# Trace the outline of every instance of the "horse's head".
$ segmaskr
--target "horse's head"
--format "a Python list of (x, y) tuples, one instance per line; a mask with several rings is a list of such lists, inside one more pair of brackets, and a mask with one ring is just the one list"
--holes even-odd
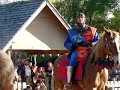
[(105, 29), (104, 35), (103, 36), (103, 40), (105, 48), (105, 54), (109, 56), (110, 60), (114, 60), (113, 61), (116, 66), (119, 62), (120, 64), (120, 56), (119, 43), (119, 33), (115, 31)]

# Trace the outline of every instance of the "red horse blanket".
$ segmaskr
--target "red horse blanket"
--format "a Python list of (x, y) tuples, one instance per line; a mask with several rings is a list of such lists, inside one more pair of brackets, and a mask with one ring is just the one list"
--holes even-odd
[[(67, 61), (67, 56), (63, 58), (62, 58), (58, 66), (58, 79), (63, 80), (67, 80), (67, 67), (69, 64), (68, 59)], [(75, 73), (73, 77), (74, 80), (79, 80), (83, 79), (84, 73), (84, 67), (87, 55), (88, 55), (88, 54), (87, 50), (85, 54), (84, 53), (84, 58), (83, 56), (81, 62), (80, 60), (76, 69), (77, 70), (73, 70), (77, 72), (73, 72)], [(78, 60), (79, 60), (79, 59), (78, 58)]]

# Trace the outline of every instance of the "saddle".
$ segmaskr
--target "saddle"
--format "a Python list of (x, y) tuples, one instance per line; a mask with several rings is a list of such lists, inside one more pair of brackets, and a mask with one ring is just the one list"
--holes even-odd
[[(83, 51), (82, 53), (82, 57), (81, 54), (78, 54), (78, 58), (77, 62), (78, 60), (78, 64), (74, 71), (76, 72), (73, 72), (73, 79), (76, 80), (82, 80), (84, 76), (84, 72), (85, 68), (84, 70), (86, 59), (89, 53), (87, 50), (83, 55)], [(67, 55), (63, 57), (59, 63), (58, 68), (58, 79), (61, 80), (67, 80), (67, 67), (69, 64), (69, 62), (67, 58)]]

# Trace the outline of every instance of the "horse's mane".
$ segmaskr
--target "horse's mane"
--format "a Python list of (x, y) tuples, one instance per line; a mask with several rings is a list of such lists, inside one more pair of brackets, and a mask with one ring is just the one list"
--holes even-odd
[(101, 50), (103, 50), (105, 43), (105, 37), (109, 35), (109, 38), (119, 38), (119, 32), (114, 31), (110, 30), (106, 30), (108, 31), (104, 31), (101, 35), (100, 38), (94, 47), (93, 46), (94, 50), (93, 48), (94, 54), (95, 52), (97, 56), (100, 52), (101, 54)]

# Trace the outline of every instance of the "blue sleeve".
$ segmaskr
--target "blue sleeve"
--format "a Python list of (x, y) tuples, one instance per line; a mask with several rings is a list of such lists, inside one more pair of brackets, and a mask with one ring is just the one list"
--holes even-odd
[(94, 38), (92, 42), (93, 45), (96, 44), (99, 39), (99, 36), (97, 32), (96, 32), (94, 36)]
[(69, 34), (67, 34), (64, 44), (65, 48), (69, 49), (67, 50), (72, 50), (72, 46), (73, 44), (70, 38)]

